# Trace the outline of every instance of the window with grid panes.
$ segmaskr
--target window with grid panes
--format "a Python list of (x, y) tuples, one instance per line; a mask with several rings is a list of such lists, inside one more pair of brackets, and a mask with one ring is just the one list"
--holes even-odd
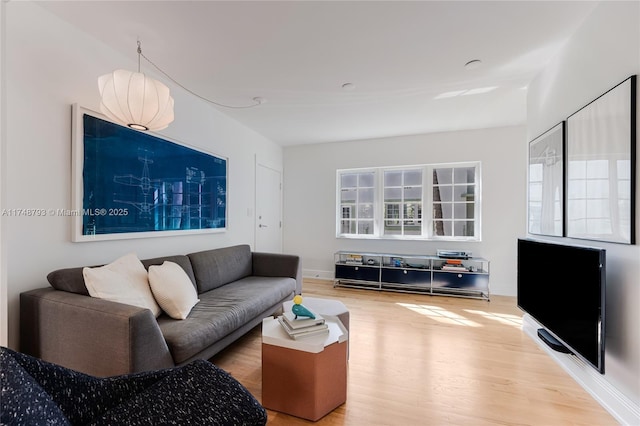
[(385, 167), (363, 170), (338, 170), (339, 212), (337, 237), (355, 237), (401, 239), (480, 240), (480, 207), (479, 162), (460, 164), (439, 164), (398, 167)]
[(340, 234), (349, 235), (370, 235), (374, 233), (374, 202), (375, 180), (375, 172), (371, 171), (365, 171), (361, 172), (348, 172), (340, 174), (339, 178), (340, 184), (340, 207), (341, 211), (340, 226)]
[(433, 172), (433, 199), (432, 203), (433, 211), (433, 236), (459, 237), (471, 237), (475, 235), (476, 194), (477, 190), (476, 179), (476, 167), (434, 167)]
[(384, 219), (385, 223), (383, 231), (383, 235), (422, 235), (423, 178), (423, 169), (413, 169), (411, 170), (383, 170), (383, 198), (385, 215)]

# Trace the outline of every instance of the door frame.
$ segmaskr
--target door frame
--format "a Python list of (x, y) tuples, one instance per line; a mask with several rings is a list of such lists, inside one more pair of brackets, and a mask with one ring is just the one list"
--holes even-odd
[(255, 156), (254, 175), (255, 180), (254, 185), (254, 250), (257, 250), (258, 236), (258, 227), (259, 223), (258, 216), (258, 189), (259, 185), (258, 178), (258, 174), (259, 166), (279, 173), (280, 177), (280, 185), (278, 205), (279, 207), (279, 221), (280, 225), (279, 229), (280, 239), (279, 253), (283, 252), (283, 228), (282, 224), (283, 220), (283, 172), (282, 168), (275, 167), (259, 159), (257, 155)]

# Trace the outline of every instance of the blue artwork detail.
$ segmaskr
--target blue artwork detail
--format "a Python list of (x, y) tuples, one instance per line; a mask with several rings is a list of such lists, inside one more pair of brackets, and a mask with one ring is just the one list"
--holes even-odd
[(84, 114), (83, 119), (84, 136), (83, 193), (83, 235), (89, 235), (179, 230), (226, 228), (227, 161), (221, 158)]

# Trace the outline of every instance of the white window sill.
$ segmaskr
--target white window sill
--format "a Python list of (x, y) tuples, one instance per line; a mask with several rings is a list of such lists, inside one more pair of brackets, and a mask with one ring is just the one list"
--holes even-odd
[(370, 240), (406, 241), (441, 241), (464, 242), (481, 242), (480, 237), (445, 237), (441, 236), (435, 237), (409, 236), (387, 236), (365, 235), (367, 234), (359, 235), (356, 234), (348, 235), (341, 234), (336, 236), (337, 239), (347, 239)]

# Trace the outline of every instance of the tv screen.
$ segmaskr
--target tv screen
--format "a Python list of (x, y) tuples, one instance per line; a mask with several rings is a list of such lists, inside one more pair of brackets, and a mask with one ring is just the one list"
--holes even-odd
[(557, 244), (526, 239), (519, 239), (517, 258), (517, 303), (520, 308), (530, 315), (566, 348), (604, 374), (604, 353), (605, 269), (605, 249)]

